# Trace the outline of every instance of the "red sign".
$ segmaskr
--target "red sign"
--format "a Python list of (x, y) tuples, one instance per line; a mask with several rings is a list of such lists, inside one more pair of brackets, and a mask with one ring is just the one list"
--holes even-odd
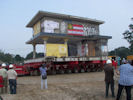
[(71, 35), (76, 35), (83, 36), (83, 25), (73, 24), (68, 24), (68, 34)]

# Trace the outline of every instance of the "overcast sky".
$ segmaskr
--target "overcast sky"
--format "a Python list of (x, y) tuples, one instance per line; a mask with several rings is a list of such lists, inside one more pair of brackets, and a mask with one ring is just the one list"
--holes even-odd
[[(29, 40), (32, 36), (32, 30), (31, 28), (27, 28), (25, 27), (27, 24), (32, 18), (39, 10), (53, 12), (72, 15), (77, 16), (86, 17), (99, 20), (105, 21), (105, 23), (104, 24), (100, 26), (100, 34), (103, 35), (112, 36), (112, 38), (108, 43), (109, 51), (121, 46), (123, 46), (128, 47), (129, 45), (126, 40), (123, 39), (122, 33), (126, 30), (128, 29), (128, 25), (132, 23), (131, 19), (133, 16), (133, 0), (0, 0), (0, 50), (4, 51), (5, 53), (18, 54), (25, 57), (28, 53), (32, 51), (32, 46), (30, 45), (25, 44), (25, 42)], [(37, 46), (37, 52), (42, 52), (44, 48), (41, 44), (41, 46)]]

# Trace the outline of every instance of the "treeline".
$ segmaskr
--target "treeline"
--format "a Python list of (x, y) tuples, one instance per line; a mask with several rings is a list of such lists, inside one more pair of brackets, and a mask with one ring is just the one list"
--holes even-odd
[[(8, 64), (12, 63), (17, 64), (25, 62), (23, 61), (27, 59), (32, 59), (33, 57), (33, 52), (31, 52), (28, 54), (27, 55), (25, 58), (19, 55), (20, 54), (15, 55), (8, 53), (4, 53), (4, 52), (0, 50), (0, 60), (1, 64), (3, 62), (9, 63)], [(36, 57), (39, 58), (40, 57), (44, 57), (44, 54), (42, 53), (36, 53)]]
[[(23, 63), (24, 61), (25, 60), (34, 58), (33, 57), (33, 52), (31, 52), (28, 54), (27, 55), (25, 58), (19, 55), (20, 54), (14, 55), (9, 53), (5, 53), (0, 50), (0, 61), (3, 62), (10, 63), (14, 63), (18, 64), (19, 63)], [(118, 56), (122, 58), (125, 58), (129, 55), (133, 55), (133, 53), (131, 49), (132, 48), (120, 47), (118, 48), (117, 48), (109, 52), (109, 56)], [(44, 57), (44, 53), (36, 53), (36, 58)]]
[(1, 62), (12, 63), (19, 63), (24, 61), (24, 58), (19, 55), (13, 55), (9, 53), (4, 53), (4, 52), (0, 50), (0, 60)]
[[(14, 55), (9, 53), (5, 53), (0, 50), (0, 61), (3, 62), (10, 63), (14, 63), (18, 64), (19, 63), (23, 63), (24, 61), (25, 60), (34, 58), (33, 57), (33, 52), (31, 52), (28, 54), (27, 55), (25, 58), (19, 55), (20, 54)], [(122, 58), (125, 58), (129, 55), (133, 55), (133, 53), (131, 49), (132, 48), (120, 47), (118, 48), (117, 48), (109, 52), (109, 55), (112, 56), (118, 56)], [(44, 57), (44, 53), (36, 53), (36, 58)]]
[(117, 48), (109, 52), (109, 56), (118, 56), (122, 58), (125, 58), (129, 55), (133, 55), (133, 53), (131, 49), (132, 48), (120, 47), (118, 48)]

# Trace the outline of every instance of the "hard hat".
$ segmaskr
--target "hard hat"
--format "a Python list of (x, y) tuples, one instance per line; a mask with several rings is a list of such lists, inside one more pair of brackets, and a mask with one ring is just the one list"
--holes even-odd
[(109, 58), (106, 62), (106, 64), (111, 64), (112, 62)]
[(2, 67), (5, 67), (7, 65), (4, 63), (3, 62)]
[(12, 63), (11, 65), (10, 63), (9, 68), (13, 68), (14, 67)]

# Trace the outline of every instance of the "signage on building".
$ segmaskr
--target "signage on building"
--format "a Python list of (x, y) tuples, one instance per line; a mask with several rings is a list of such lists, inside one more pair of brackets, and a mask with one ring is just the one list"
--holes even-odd
[(42, 24), (41, 26), (45, 28), (44, 29), (43, 32), (54, 33), (55, 33), (55, 29), (59, 29), (59, 23), (51, 20), (45, 20)]
[(84, 35), (88, 36), (89, 35), (98, 35), (99, 31), (98, 33), (98, 27), (94, 25), (84, 25)]
[(79, 23), (80, 22), (67, 21), (56, 19), (45, 19), (41, 24), (41, 32), (54, 33), (60, 33), (72, 35), (85, 36), (94, 35), (98, 35), (99, 33), (99, 26), (97, 25), (82, 23), (81, 22)]
[(78, 35), (83, 36), (84, 35), (83, 32), (84, 34), (83, 29), (83, 25), (73, 24), (68, 24), (68, 34), (73, 35)]
[(34, 35), (35, 35), (39, 33), (40, 33), (41, 30), (40, 25), (40, 21), (36, 23), (33, 27)]
[(50, 56), (61, 57), (67, 57), (68, 55), (68, 53), (67, 44), (46, 44), (46, 56)]

